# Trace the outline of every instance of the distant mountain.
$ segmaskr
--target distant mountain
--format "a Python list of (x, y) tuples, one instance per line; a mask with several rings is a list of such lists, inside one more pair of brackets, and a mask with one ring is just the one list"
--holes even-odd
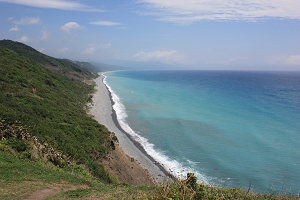
[(19, 54), (29, 58), (43, 65), (50, 70), (67, 77), (73, 79), (82, 81), (82, 80), (86, 79), (90, 79), (94, 77), (95, 77), (95, 75), (89, 71), (69, 60), (65, 59), (60, 59), (52, 57), (51, 57), (40, 52), (29, 46), (22, 43), (9, 40), (0, 40), (0, 46), (10, 49), (18, 53)]
[(80, 61), (70, 61), (81, 67), (93, 73), (97, 73), (103, 71), (101, 68), (97, 67), (92, 64), (88, 62)]
[(175, 69), (182, 68), (182, 66), (179, 67), (179, 65), (173, 64), (169, 64), (157, 62), (153, 62), (149, 61), (148, 62), (140, 61), (120, 60), (115, 60), (110, 62), (113, 62), (115, 66), (122, 66), (121, 71), (122, 69), (127, 70), (150, 70), (148, 69), (155, 70), (160, 70)]
[(101, 70), (99, 71), (113, 71), (120, 70), (124, 70), (128, 69), (128, 68), (120, 66), (107, 64), (94, 62), (91, 62), (92, 65), (99, 69)]

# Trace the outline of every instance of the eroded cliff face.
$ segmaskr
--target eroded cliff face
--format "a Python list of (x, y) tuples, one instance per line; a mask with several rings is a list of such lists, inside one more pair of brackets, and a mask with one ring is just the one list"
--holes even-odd
[(111, 151), (102, 161), (102, 163), (105, 169), (114, 176), (121, 182), (126, 182), (135, 185), (154, 185), (154, 180), (153, 178), (146, 169), (142, 168), (140, 164), (123, 152), (123, 150), (117, 145), (115, 145), (115, 150)]

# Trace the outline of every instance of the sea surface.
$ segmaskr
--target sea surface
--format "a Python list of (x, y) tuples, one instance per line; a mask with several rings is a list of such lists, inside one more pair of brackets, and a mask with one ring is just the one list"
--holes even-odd
[(290, 194), (297, 194), (300, 190), (300, 72), (269, 72), (247, 71), (142, 71), (122, 71), (105, 73), (105, 83), (111, 92), (115, 103), (113, 107), (117, 114), (119, 122), (123, 129), (142, 145), (149, 154), (175, 176), (184, 179), (187, 172), (193, 172), (198, 176), (198, 181), (215, 186), (226, 187), (239, 187), (253, 191), (267, 193), (275, 191)]

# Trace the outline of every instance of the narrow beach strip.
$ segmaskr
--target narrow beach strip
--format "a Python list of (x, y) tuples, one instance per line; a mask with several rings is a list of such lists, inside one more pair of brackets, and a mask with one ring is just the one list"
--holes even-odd
[(116, 114), (112, 107), (114, 102), (108, 89), (103, 82), (104, 76), (101, 74), (98, 78), (94, 80), (96, 85), (95, 87), (96, 91), (93, 96), (93, 103), (91, 108), (89, 112), (99, 123), (104, 125), (112, 132), (114, 132), (118, 139), (120, 146), (125, 153), (131, 157), (145, 169), (152, 175), (156, 183), (160, 184), (172, 181), (176, 179), (166, 170), (160, 165), (150, 156), (147, 153), (141, 145), (137, 142), (131, 138), (131, 136), (122, 129), (118, 122)]

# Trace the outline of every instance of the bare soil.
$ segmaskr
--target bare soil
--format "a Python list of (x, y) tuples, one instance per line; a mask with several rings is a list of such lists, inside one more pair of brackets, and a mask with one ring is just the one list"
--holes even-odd
[(145, 169), (138, 163), (132, 158), (125, 154), (121, 148), (117, 145), (116, 145), (114, 150), (103, 159), (102, 162), (106, 170), (113, 175), (121, 182), (126, 182), (135, 185), (154, 185), (154, 180), (152, 176), (150, 174), (147, 169)]
[(59, 192), (60, 192), (60, 189), (58, 188), (48, 188), (50, 189), (45, 189), (36, 191), (29, 197), (24, 200), (43, 200), (48, 197), (53, 196)]
[(86, 185), (74, 186), (76, 185), (72, 185), (66, 184), (68, 185), (62, 184), (55, 184), (53, 185), (48, 185), (48, 187), (40, 190), (37, 190), (34, 192), (27, 198), (24, 200), (43, 200), (47, 198), (47, 197), (51, 197), (59, 193), (60, 192), (74, 190), (81, 188), (86, 188), (90, 187)]

